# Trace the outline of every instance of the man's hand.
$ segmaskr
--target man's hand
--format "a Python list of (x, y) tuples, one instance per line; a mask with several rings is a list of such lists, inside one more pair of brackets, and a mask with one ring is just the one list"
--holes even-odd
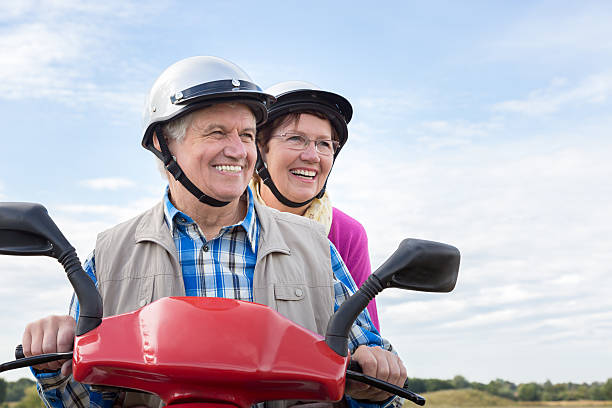
[[(359, 363), (364, 374), (377, 378), (398, 386), (402, 388), (407, 377), (407, 371), (399, 357), (392, 353), (379, 347), (371, 347), (362, 345), (358, 347), (351, 357), (351, 359)], [(357, 399), (373, 401), (383, 401), (393, 395), (375, 388), (359, 382), (348, 380), (346, 386), (345, 393), (352, 398)]]
[[(70, 316), (50, 316), (28, 324), (25, 329), (22, 340), (23, 352), (26, 357), (49, 353), (64, 352), (72, 351), (75, 334), (75, 328), (76, 324), (75, 319)], [(57, 370), (61, 368), (62, 375), (67, 376), (72, 372), (72, 360), (62, 360), (33, 366), (39, 370)]]

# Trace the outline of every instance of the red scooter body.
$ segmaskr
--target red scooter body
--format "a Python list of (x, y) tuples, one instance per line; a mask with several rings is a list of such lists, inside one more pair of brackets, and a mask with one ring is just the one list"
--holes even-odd
[(328, 347), (322, 337), (303, 328), (266, 306), (258, 304), (222, 298), (173, 297), (161, 299), (133, 312), (105, 318), (97, 328), (75, 339), (73, 366), (73, 375), (78, 382), (134, 389), (156, 394), (168, 405), (202, 403), (206, 405), (218, 403), (247, 407), (258, 401), (285, 399), (301, 400), (336, 401), (342, 399), (348, 358), (340, 356)]

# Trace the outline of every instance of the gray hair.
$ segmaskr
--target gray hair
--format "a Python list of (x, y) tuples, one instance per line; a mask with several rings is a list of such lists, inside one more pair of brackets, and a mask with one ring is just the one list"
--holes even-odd
[(180, 143), (183, 139), (189, 126), (191, 125), (195, 111), (188, 114), (172, 120), (162, 126), (162, 130), (165, 137), (169, 140), (173, 140)]
[[(163, 134), (167, 141), (171, 140), (180, 143), (182, 142), (185, 136), (187, 130), (192, 123), (195, 111), (180, 117), (172, 120), (162, 126), (162, 130)], [(163, 178), (167, 178), (167, 173), (163, 163), (160, 159), (155, 156), (158, 168)]]

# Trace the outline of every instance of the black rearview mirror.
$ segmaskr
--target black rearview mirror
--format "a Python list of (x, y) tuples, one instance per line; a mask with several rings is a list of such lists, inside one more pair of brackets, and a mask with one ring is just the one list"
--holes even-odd
[(66, 239), (49, 215), (45, 207), (39, 204), (29, 203), (0, 203), (0, 254), (11, 255), (23, 255), (27, 256), (42, 255), (56, 258), (63, 266), (79, 300), (79, 315), (76, 334), (81, 335), (100, 325), (102, 314), (102, 300), (93, 282), (83, 270), (75, 250)]
[(451, 292), (455, 286), (458, 274), (460, 259), (460, 254), (457, 248), (446, 244), (430, 241), (414, 239), (405, 239), (400, 244), (397, 250), (373, 273), (381, 282), (384, 288), (391, 287), (428, 292)]
[(43, 255), (58, 258), (67, 250), (72, 248), (63, 235), (49, 216), (46, 209), (41, 204), (27, 203), (0, 203), (0, 254), (13, 255)]
[(359, 290), (342, 304), (329, 321), (326, 332), (326, 344), (340, 355), (346, 356), (348, 352), (348, 334), (353, 323), (359, 314), (378, 293), (388, 287), (430, 292), (451, 292), (455, 286), (458, 274), (460, 259), (460, 254), (457, 248), (443, 243), (414, 239), (404, 239), (399, 247), (363, 284)]

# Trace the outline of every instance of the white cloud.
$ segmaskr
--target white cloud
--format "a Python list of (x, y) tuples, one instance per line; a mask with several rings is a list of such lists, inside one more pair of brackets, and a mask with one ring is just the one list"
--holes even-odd
[(95, 178), (81, 181), (80, 184), (88, 188), (96, 190), (115, 190), (129, 188), (134, 186), (134, 182), (130, 180), (123, 178)]
[(89, 104), (108, 110), (115, 116), (134, 115), (140, 111), (144, 98), (142, 91), (147, 85), (142, 81), (152, 77), (151, 69), (138, 61), (121, 60), (107, 52), (109, 45), (120, 41), (121, 35), (117, 26), (122, 19), (129, 19), (132, 24), (136, 24), (151, 13), (159, 10), (159, 6), (142, 8), (131, 2), (106, 2), (102, 4), (83, 4), (77, 1), (52, 1), (43, 3), (25, 2), (10, 2), (1, 6), (0, 14), (5, 22), (0, 30), (0, 77), (4, 78), (0, 83), (0, 98), (12, 100), (26, 97), (30, 99), (47, 99), (60, 102), (74, 108)]
[(0, 21), (9, 21), (21, 16), (34, 7), (34, 0), (24, 0), (17, 2), (4, 2), (0, 3)]
[(600, 73), (602, 74), (590, 76), (573, 88), (564, 87), (568, 81), (553, 80), (549, 88), (532, 91), (527, 97), (523, 99), (504, 101), (493, 105), (492, 110), (502, 112), (510, 112), (521, 113), (529, 115), (541, 115), (554, 113), (568, 106), (576, 106), (582, 104), (600, 104), (607, 101), (612, 94), (612, 73)]
[(350, 143), (346, 145), (346, 148), (352, 148), (355, 144), (364, 143), (375, 143), (376, 139), (383, 138), (387, 135), (388, 130), (374, 127), (366, 121), (360, 120), (354, 120), (350, 122), (348, 127), (349, 131), (349, 137)]
[(355, 102), (356, 110), (363, 111), (376, 111), (387, 112), (392, 114), (401, 111), (420, 110), (430, 105), (427, 100), (417, 97), (414, 92), (407, 91), (405, 92), (390, 92), (384, 95), (358, 98)]
[(141, 212), (150, 208), (160, 200), (159, 196), (155, 197), (149, 197), (143, 198), (126, 203), (122, 203), (115, 205), (68, 204), (57, 206), (56, 210), (73, 217), (80, 216), (92, 216), (96, 219), (100, 220), (113, 219), (115, 223), (126, 220), (137, 215)]
[[(486, 121), (479, 121), (475, 122), (462, 119), (452, 120), (410, 120), (398, 119), (405, 115), (399, 114), (391, 120), (383, 113), (375, 111), (370, 111), (365, 119), (361, 116), (349, 124), (350, 143), (345, 146), (345, 150), (374, 145), (381, 145), (386, 144), (390, 145), (423, 149), (427, 150), (450, 149), (468, 146), (479, 140), (492, 139), (506, 129), (500, 118), (494, 117)], [(401, 129), (390, 129), (399, 125)], [(376, 123), (384, 123), (377, 127)]]
[[(167, 1), (157, 1), (144, 9), (140, 3), (132, 1), (110, 0), (102, 3), (98, 2), (89, 3), (76, 0), (49, 0), (40, 2), (31, 0), (22, 0), (18, 2), (3, 2), (0, 6), (0, 20), (11, 21), (21, 19), (28, 17), (48, 21), (53, 21), (74, 16), (78, 16), (92, 18), (104, 18), (112, 15), (119, 20), (130, 19), (130, 21), (137, 23), (151, 15), (155, 14), (167, 7)], [(111, 24), (115, 21), (108, 21)]]
[(424, 94), (423, 92), (415, 89), (386, 89), (384, 93), (365, 96), (356, 98), (350, 102), (353, 104), (354, 112), (359, 112), (359, 118), (362, 120), (371, 116), (378, 116), (388, 118), (395, 120), (399, 117), (403, 117), (407, 115), (411, 115), (431, 107), (432, 103), (432, 97)]
[(489, 133), (489, 126), (484, 126), (481, 124), (476, 124), (463, 121), (459, 122), (451, 123), (447, 121), (439, 120), (437, 121), (422, 122), (422, 127), (432, 132), (445, 134), (452, 133), (458, 136), (483, 136)]
[(474, 123), (463, 120), (451, 121), (438, 120), (434, 121), (422, 122), (418, 128), (413, 131), (416, 133), (416, 141), (430, 149), (453, 148), (472, 144), (475, 139), (486, 138), (494, 136), (496, 132), (503, 128), (501, 124), (493, 121), (480, 123)]
[[(56, 67), (55, 64), (76, 60), (81, 53), (86, 52), (88, 45), (83, 32), (83, 27), (73, 26), (66, 26), (59, 30), (54, 29), (42, 23), (28, 23), (4, 32), (0, 40), (0, 49), (6, 50), (3, 56), (3, 63), (0, 67), (0, 75), (8, 81), (2, 84), (2, 93), (4, 98), (15, 99), (24, 95), (33, 96), (45, 96), (73, 92), (79, 76), (79, 67), (71, 66)], [(37, 94), (31, 95), (31, 90), (36, 90)]]

